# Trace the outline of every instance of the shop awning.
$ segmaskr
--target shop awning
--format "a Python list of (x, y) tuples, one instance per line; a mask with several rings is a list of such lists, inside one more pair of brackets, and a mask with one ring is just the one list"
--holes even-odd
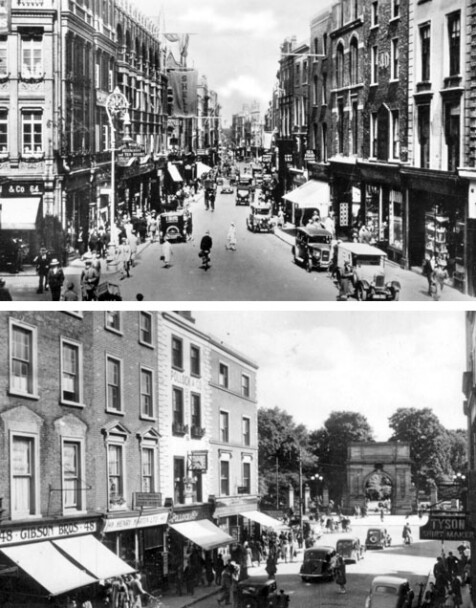
[(212, 171), (212, 168), (204, 163), (203, 163), (199, 161), (196, 165), (197, 171), (197, 176), (199, 177), (203, 175)]
[(310, 180), (301, 186), (283, 196), (284, 199), (297, 204), (300, 208), (316, 208), (325, 210), (325, 215), (327, 215), (330, 203), (330, 196), (329, 183), (315, 180)]
[(246, 511), (239, 514), (258, 523), (263, 526), (273, 528), (279, 528), (283, 527), (283, 523), (276, 519), (264, 513), (257, 511)]
[(1, 551), (11, 560), (26, 573), (40, 584), (50, 595), (55, 596), (85, 586), (96, 583), (97, 579), (84, 572), (74, 565), (70, 560), (63, 556), (57, 548), (49, 541), (33, 543), (9, 547), (2, 547)]
[(4, 198), (0, 199), (0, 229), (5, 230), (37, 230), (37, 220), (40, 201), (40, 197), (31, 197), (29, 198)]
[(178, 182), (182, 182), (183, 180), (176, 166), (171, 163), (168, 163), (167, 168), (170, 175), (173, 181)]
[(198, 520), (196, 521), (186, 522), (174, 524), (169, 524), (171, 528), (178, 532), (185, 537), (201, 547), (205, 550), (210, 550), (219, 546), (236, 542), (233, 538), (216, 526), (209, 520)]
[(104, 579), (135, 572), (136, 571), (95, 538), (91, 535), (86, 535), (54, 540), (52, 542), (75, 561), (99, 579)]

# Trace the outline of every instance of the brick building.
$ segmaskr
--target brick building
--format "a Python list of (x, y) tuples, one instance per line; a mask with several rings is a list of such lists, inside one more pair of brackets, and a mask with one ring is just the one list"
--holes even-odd
[[(11, 583), (21, 592), (58, 594), (58, 587), (46, 579), (45, 571), (30, 575), (25, 555), (48, 550), (58, 560), (51, 543), (68, 542), (68, 551), (107, 551), (102, 558), (114, 575), (139, 568), (145, 573), (149, 589), (173, 583), (195, 543), (207, 551), (242, 539), (253, 530), (249, 522), (258, 517), (256, 363), (198, 329), (191, 314), (105, 311), (76, 313), (50, 312), (0, 312), (0, 363), (7, 372), (0, 380), (3, 389), (0, 401), (0, 516), (0, 570), (11, 568), (10, 557), (23, 573), (17, 581), (0, 576), (0, 595)], [(83, 579), (73, 571), (71, 588)], [(225, 411), (230, 425), (226, 435), (223, 423)], [(45, 541), (51, 544), (36, 544), (34, 553), (28, 543)], [(250, 517), (243, 521), (242, 512), (250, 512)]]

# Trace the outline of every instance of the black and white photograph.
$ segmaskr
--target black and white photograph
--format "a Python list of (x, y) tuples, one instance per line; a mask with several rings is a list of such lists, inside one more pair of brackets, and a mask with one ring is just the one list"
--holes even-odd
[(475, 491), (475, 404), (476, 312), (346, 311), (94, 311), (70, 312), (27, 310), (0, 312), (0, 606), (7, 608), (133, 608), (150, 606), (168, 608), (231, 606), (235, 608), (265, 608), (321, 606), (374, 608), (471, 607), (476, 508)]
[(301, 0), (297, 3), (274, 0), (227, 2), (223, 0), (3, 0), (0, 18), (0, 298), (9, 301), (362, 301), (472, 301), (476, 293), (476, 149), (474, 56), (476, 44), (473, 4), (459, 0)]

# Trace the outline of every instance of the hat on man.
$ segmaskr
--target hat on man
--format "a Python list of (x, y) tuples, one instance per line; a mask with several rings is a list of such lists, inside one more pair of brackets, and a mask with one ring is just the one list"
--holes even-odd
[(50, 264), (51, 266), (58, 265), (61, 263), (58, 261), (59, 260), (55, 258), (51, 260)]
[(86, 265), (90, 265), (92, 264), (92, 260), (88, 258), (84, 260)]

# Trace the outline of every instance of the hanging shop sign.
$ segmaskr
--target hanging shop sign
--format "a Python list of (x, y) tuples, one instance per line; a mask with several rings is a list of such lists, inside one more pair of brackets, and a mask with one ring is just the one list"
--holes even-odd
[(140, 514), (127, 517), (106, 519), (103, 532), (108, 533), (137, 528), (148, 527), (152, 526), (163, 525), (167, 523), (169, 512), (167, 509), (162, 512), (150, 514)]
[(475, 531), (471, 525), (465, 513), (436, 512), (438, 513), (430, 513), (428, 522), (424, 526), (420, 527), (420, 539), (425, 540), (471, 540), (476, 538)]
[(9, 181), (1, 185), (1, 196), (6, 198), (9, 197), (21, 197), (38, 196), (44, 193), (44, 187), (43, 182), (21, 182)]

